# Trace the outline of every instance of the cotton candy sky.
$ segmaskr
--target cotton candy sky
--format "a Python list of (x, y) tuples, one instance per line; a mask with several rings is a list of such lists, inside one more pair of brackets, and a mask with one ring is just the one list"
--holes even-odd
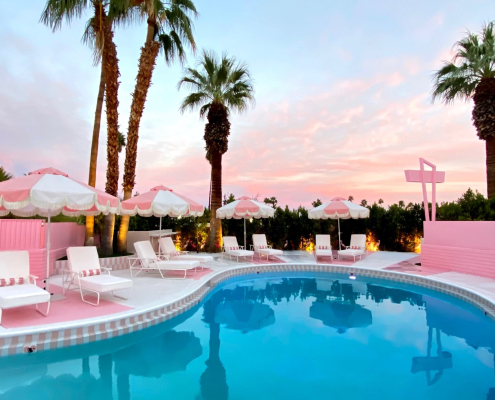
[[(451, 54), (452, 45), (468, 30), (479, 31), (482, 23), (495, 18), (495, 5), (489, 0), (346, 1), (310, 0), (305, 2), (281, 0), (195, 0), (200, 17), (195, 21), (195, 35), (199, 49), (226, 51), (249, 64), (256, 90), (256, 105), (243, 115), (233, 115), (229, 148), (223, 163), (224, 193), (277, 198), (281, 204), (310, 206), (312, 200), (351, 195), (358, 201), (364, 198), (371, 202), (384, 198), (386, 205), (398, 201), (421, 201), (420, 184), (405, 183), (403, 169), (418, 169), (418, 157), (423, 156), (447, 172), (447, 182), (440, 187), (439, 200), (455, 200), (469, 187), (486, 194), (484, 142), (479, 140), (471, 123), (471, 102), (448, 106), (430, 102), (431, 75)], [(99, 80), (99, 68), (92, 66), (92, 52), (80, 40), (89, 12), (81, 19), (54, 33), (38, 22), (45, 1), (25, 0), (22, 6), (12, 1), (0, 1), (0, 165), (17, 175), (45, 166), (53, 166), (80, 180), (87, 181), (93, 121)], [(179, 63), (169, 68), (159, 56), (140, 129), (136, 191), (143, 192), (158, 184), (163, 184), (204, 204), (208, 202), (210, 167), (204, 156), (203, 122), (197, 113), (179, 114), (180, 101), (188, 92), (175, 89), (182, 72)], [(145, 38), (146, 26), (142, 25), (117, 30), (115, 37), (120, 62), (121, 82), (119, 95), (120, 129), (125, 135), (140, 50)], [(106, 130), (103, 122), (99, 149), (97, 187), (104, 188), (106, 163)], [(194, 57), (189, 54), (188, 62), (194, 65)], [(125, 156), (121, 153), (121, 172)]]

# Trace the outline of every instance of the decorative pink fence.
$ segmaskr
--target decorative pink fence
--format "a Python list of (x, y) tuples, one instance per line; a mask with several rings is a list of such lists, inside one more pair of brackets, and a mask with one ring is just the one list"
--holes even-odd
[(444, 268), (451, 271), (482, 276), (495, 279), (495, 222), (489, 221), (436, 221), (424, 223), (424, 242), (421, 249), (421, 262), (424, 267)]
[[(46, 224), (44, 220), (17, 220), (0, 219), (0, 251), (11, 250), (28, 250), (30, 255), (30, 267), (31, 273), (41, 278), (46, 278)], [(82, 246), (84, 243), (85, 231), (85, 227), (69, 222), (52, 223), (50, 234), (51, 241), (50, 262), (52, 272), (57, 259), (66, 256), (66, 248), (72, 246)]]

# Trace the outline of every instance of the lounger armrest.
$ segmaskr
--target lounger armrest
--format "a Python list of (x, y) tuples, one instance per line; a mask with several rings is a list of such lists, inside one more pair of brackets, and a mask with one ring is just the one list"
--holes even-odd
[(107, 271), (110, 276), (110, 271), (112, 271), (112, 268), (104, 267), (100, 267), (101, 270), (103, 270)]
[(188, 251), (178, 251), (178, 252), (180, 255), (184, 254), (182, 255), (186, 255), (190, 252)]
[(239, 250), (244, 250), (244, 246), (238, 246), (239, 248)]
[(29, 277), (32, 282), (32, 283), (36, 285), (36, 280), (40, 278), (39, 277), (35, 275), (30, 274)]

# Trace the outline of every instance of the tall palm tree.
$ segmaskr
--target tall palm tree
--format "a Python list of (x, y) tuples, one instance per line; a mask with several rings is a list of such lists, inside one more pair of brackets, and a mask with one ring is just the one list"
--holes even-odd
[(211, 206), (210, 231), (206, 245), (207, 251), (212, 252), (218, 251), (222, 243), (222, 229), (220, 220), (216, 216), (216, 211), (222, 204), (222, 156), (228, 149), (228, 137), (230, 133), (230, 123), (228, 118), (231, 110), (241, 112), (246, 110), (249, 102), (254, 102), (254, 87), (246, 64), (237, 62), (235, 58), (224, 53), (220, 60), (214, 52), (203, 51), (202, 57), (198, 62), (196, 68), (186, 68), (183, 77), (179, 82), (178, 87), (186, 86), (192, 92), (183, 101), (179, 110), (183, 111), (199, 109), (201, 118), (206, 117), (208, 121), (205, 127), (204, 139), (211, 166)]
[[(107, 137), (107, 173), (106, 192), (117, 197), (119, 172), (118, 163), (119, 134), (118, 117), (118, 103), (119, 71), (116, 47), (113, 40), (112, 19), (107, 14), (107, 8), (112, 6), (110, 0), (48, 0), (40, 20), (54, 30), (60, 28), (64, 19), (68, 24), (76, 17), (80, 16), (89, 5), (94, 9), (94, 15), (88, 22), (83, 37), (83, 41), (93, 46), (95, 50), (95, 64), (101, 60), (102, 68), (95, 117), (90, 163), (89, 184), (95, 187), (96, 175), (97, 152), (102, 106), (104, 96), (102, 92), (106, 92)], [(111, 225), (106, 229), (102, 242), (102, 254), (111, 254), (113, 250), (113, 240), (114, 218), (108, 218), (107, 223)], [(94, 218), (88, 216), (86, 230), (86, 244), (92, 244), (92, 238), (94, 230)]]
[[(136, 163), (140, 121), (142, 116), (156, 60), (160, 51), (164, 53), (166, 63), (169, 65), (177, 59), (183, 64), (186, 56), (184, 46), (190, 46), (194, 52), (196, 46), (193, 34), (193, 26), (190, 16), (197, 16), (197, 11), (192, 0), (131, 0), (130, 6), (126, 12), (122, 14), (120, 21), (124, 23), (137, 19), (147, 21), (147, 34), (145, 43), (141, 50), (135, 88), (132, 101), (128, 127), (125, 166), (123, 182), (124, 200), (131, 198), (135, 183)], [(120, 224), (118, 240), (118, 252), (126, 251), (126, 246), (129, 216), (123, 216)]]
[(12, 179), (13, 177), (13, 175), (8, 172), (1, 166), (0, 167), (0, 182), (6, 181)]
[(455, 99), (466, 100), (473, 99), (474, 103), (472, 114), (472, 120), (480, 140), (485, 140), (486, 153), (487, 192), (489, 198), (495, 195), (495, 44), (494, 21), (483, 26), (480, 34), (469, 33), (455, 45), (455, 54), (451, 62), (445, 62), (443, 67), (434, 74), (433, 100), (440, 99), (447, 103), (452, 103)]

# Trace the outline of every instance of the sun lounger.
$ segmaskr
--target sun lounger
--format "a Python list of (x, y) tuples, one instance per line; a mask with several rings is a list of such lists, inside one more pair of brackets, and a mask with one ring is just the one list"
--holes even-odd
[[(30, 275), (29, 260), (29, 251), (2, 251), (0, 254), (0, 322), (1, 324), (2, 310), (12, 308), (36, 304), (36, 310), (46, 317), (48, 313), (50, 305), (50, 293), (36, 286), (36, 276)], [(46, 312), (41, 311), (38, 306), (40, 303), (46, 303)]]
[(267, 244), (266, 235), (264, 234), (253, 234), (252, 236), (254, 252), (259, 254), (260, 260), (262, 257), (260, 256), (265, 255), (268, 261), (270, 256), (277, 257), (275, 256), (280, 256), (283, 254), (283, 250), (274, 249), (269, 245)]
[[(114, 296), (127, 300), (130, 296), (133, 284), (133, 280), (110, 275), (111, 269), (100, 266), (99, 257), (95, 246), (89, 246), (87, 247), (71, 247), (67, 248), (67, 254), (69, 269), (62, 270), (63, 280), (63, 290), (64, 294), (70, 289), (72, 285), (78, 286), (81, 296), (82, 301), (95, 306), (99, 306), (100, 293), (112, 292)], [(86, 300), (83, 291), (95, 293), (97, 297), (96, 303)], [(128, 289), (128, 297), (116, 296), (115, 291), (125, 290)], [(108, 274), (102, 274), (103, 269)], [(65, 283), (68, 283), (66, 288)]]
[(330, 235), (315, 235), (315, 246), (314, 255), (316, 260), (318, 260), (318, 257), (330, 257), (333, 262), (333, 256), (331, 244), (330, 239), (331, 239)]
[(225, 236), (223, 239), (223, 250), (222, 257), (227, 254), (231, 258), (236, 257), (238, 262), (240, 257), (251, 257), (254, 261), (254, 251), (246, 250), (245, 251), (244, 246), (240, 246), (238, 245), (236, 237), (232, 237)]
[(134, 245), (136, 251), (137, 257), (128, 257), (130, 264), (130, 270), (132, 275), (133, 270), (138, 270), (134, 276), (138, 275), (142, 271), (158, 271), (163, 279), (164, 277), (162, 271), (184, 271), (184, 278), (186, 278), (188, 269), (195, 269), (200, 266), (198, 261), (162, 260), (157, 256), (150, 241), (141, 241), (139, 242), (135, 242)]
[(172, 238), (168, 237), (159, 238), (160, 254), (164, 256), (169, 260), (192, 261), (198, 261), (202, 270), (204, 265), (208, 263), (210, 267), (213, 261), (213, 257), (208, 255), (190, 254), (186, 251), (177, 251), (173, 242)]
[(350, 246), (345, 246), (345, 249), (338, 252), (338, 258), (343, 257), (353, 257), (355, 262), (357, 256), (361, 257), (366, 254), (366, 235), (362, 234), (352, 234), (351, 237)]

